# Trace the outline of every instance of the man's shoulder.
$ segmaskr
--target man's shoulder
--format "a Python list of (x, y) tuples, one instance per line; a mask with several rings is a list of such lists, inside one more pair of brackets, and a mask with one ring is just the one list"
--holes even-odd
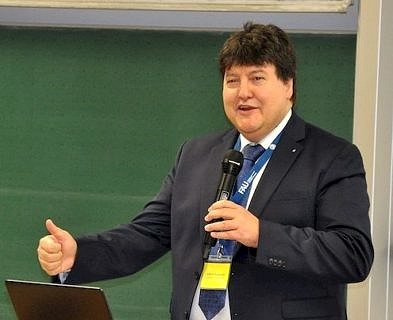
[(330, 142), (335, 144), (342, 145), (347, 145), (352, 143), (346, 139), (328, 130), (310, 122), (302, 118), (296, 114), (294, 114), (294, 121), (296, 124), (297, 128), (304, 128), (304, 137), (307, 139)]
[(352, 142), (329, 131), (328, 130), (304, 120), (295, 114), (294, 124), (293, 122), (292, 126), (291, 133), (295, 133), (297, 136), (296, 140), (301, 143), (304, 147), (311, 151), (315, 154), (326, 154), (337, 155), (344, 150), (353, 150), (353, 151), (358, 149)]
[(306, 135), (314, 137), (316, 140), (323, 139), (323, 141), (329, 141), (342, 145), (351, 144), (351, 142), (344, 138), (339, 136), (336, 134), (321, 127), (320, 127), (308, 122), (305, 122), (306, 131)]

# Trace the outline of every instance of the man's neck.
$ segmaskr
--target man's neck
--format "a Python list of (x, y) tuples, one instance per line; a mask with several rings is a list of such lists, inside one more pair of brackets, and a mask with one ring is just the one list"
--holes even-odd
[(292, 114), (292, 110), (291, 108), (288, 112), (276, 127), (272, 130), (266, 135), (260, 139), (254, 139), (250, 140), (246, 138), (243, 134), (240, 134), (241, 149), (239, 150), (242, 150), (244, 146), (250, 143), (261, 144), (265, 149), (268, 148), (277, 135), (282, 131), (288, 122)]

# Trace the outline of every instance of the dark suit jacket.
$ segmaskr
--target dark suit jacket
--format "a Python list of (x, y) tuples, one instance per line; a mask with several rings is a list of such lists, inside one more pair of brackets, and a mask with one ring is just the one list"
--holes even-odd
[[(369, 202), (366, 190), (365, 174), (360, 153), (355, 146), (307, 123), (294, 113), (284, 130), (280, 141), (261, 179), (248, 209), (260, 218), (260, 236), (258, 249), (253, 249), (238, 245), (233, 261), (229, 290), (232, 319), (254, 320), (309, 319), (346, 319), (346, 284), (365, 280), (372, 265), (373, 255), (368, 214)], [(203, 218), (214, 199), (221, 174), (221, 164), (224, 153), (233, 146), (238, 135), (234, 129), (223, 133), (207, 136), (186, 142), (179, 152), (175, 165), (164, 181), (161, 189), (157, 195), (132, 222), (102, 233), (79, 238), (77, 260), (67, 280), (68, 283), (89, 282), (132, 274), (172, 250), (173, 288), (170, 311), (172, 320), (187, 319), (202, 267)]]

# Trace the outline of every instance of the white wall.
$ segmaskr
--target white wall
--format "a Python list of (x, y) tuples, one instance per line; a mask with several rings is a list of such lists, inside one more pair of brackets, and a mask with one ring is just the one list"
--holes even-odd
[(370, 217), (372, 222), (373, 239), (375, 250), (375, 259), (372, 271), (368, 282), (350, 287), (349, 303), (350, 320), (393, 320), (393, 314), (393, 215), (392, 211), (393, 193), (393, 154), (393, 93), (392, 89), (393, 79), (392, 71), (393, 43), (393, 0), (362, 0), (360, 6), (356, 70), (355, 99), (354, 128), (354, 141), (360, 148), (364, 158), (366, 168), (369, 192), (371, 199)]

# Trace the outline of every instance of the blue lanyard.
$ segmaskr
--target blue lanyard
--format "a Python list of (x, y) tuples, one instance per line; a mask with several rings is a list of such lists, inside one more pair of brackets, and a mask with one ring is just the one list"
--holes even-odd
[[(236, 191), (231, 198), (231, 200), (238, 204), (242, 203), (244, 197), (247, 193), (248, 188), (251, 187), (252, 182), (258, 173), (271, 157), (281, 137), (282, 132), (280, 132), (273, 141), (270, 145), (256, 161), (250, 170), (246, 175), (246, 179), (243, 180)], [(240, 151), (240, 139), (239, 137), (236, 143), (234, 149)]]

